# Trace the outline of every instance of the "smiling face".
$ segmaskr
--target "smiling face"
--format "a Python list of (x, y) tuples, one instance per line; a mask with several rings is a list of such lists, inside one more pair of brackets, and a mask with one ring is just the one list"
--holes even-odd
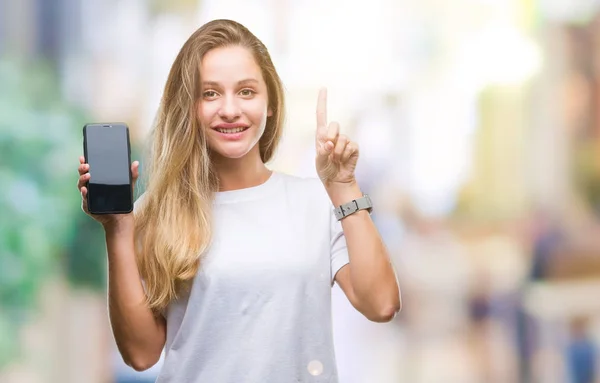
[(213, 154), (224, 158), (235, 159), (241, 158), (250, 153), (260, 155), (257, 144), (265, 129), (267, 118), (271, 113), (268, 107), (268, 96), (267, 87), (262, 75), (261, 70), (250, 51), (242, 46), (229, 46), (213, 49), (206, 53), (202, 59), (200, 68), (201, 90), (201, 98), (198, 104), (198, 114), (202, 127), (206, 130), (207, 142)]

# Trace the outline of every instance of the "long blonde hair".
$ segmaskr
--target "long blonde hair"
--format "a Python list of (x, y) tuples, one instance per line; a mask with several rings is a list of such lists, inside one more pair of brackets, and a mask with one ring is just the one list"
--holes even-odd
[(165, 87), (152, 135), (152, 142), (147, 171), (147, 187), (142, 200), (135, 212), (136, 257), (141, 276), (145, 283), (147, 303), (155, 312), (163, 311), (172, 300), (177, 298), (179, 290), (194, 278), (199, 268), (201, 258), (210, 245), (212, 233), (211, 213), (214, 194), (218, 189), (218, 179), (212, 166), (204, 130), (199, 122), (196, 106), (200, 99), (200, 64), (204, 55), (212, 49), (236, 44), (250, 50), (260, 68), (267, 86), (269, 107), (273, 115), (267, 119), (265, 131), (258, 143), (262, 161), (266, 163), (271, 159), (281, 138), (284, 117), (284, 93), (282, 84), (267, 49), (261, 41), (242, 25), (230, 20), (214, 20), (202, 26), (190, 36), (181, 49), (171, 68)]

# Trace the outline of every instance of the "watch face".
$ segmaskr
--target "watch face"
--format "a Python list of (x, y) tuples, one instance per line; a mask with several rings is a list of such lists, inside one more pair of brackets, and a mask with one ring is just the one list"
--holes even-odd
[(366, 195), (356, 200), (357, 201), (356, 204), (359, 209), (363, 209), (370, 208), (372, 205), (370, 198), (368, 195)]
[(367, 210), (370, 214), (372, 211), (372, 204), (371, 200), (369, 196), (365, 194), (364, 196), (346, 203), (336, 208), (334, 211), (335, 216), (339, 220), (360, 210)]

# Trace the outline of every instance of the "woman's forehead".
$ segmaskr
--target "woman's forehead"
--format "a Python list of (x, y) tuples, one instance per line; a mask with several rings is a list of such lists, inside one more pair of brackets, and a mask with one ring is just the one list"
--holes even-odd
[(237, 83), (244, 80), (253, 79), (257, 81), (261, 80), (261, 70), (249, 49), (237, 46), (216, 48), (206, 53), (203, 58), (200, 67), (200, 71), (204, 81), (220, 82), (226, 80), (229, 82), (233, 81)]

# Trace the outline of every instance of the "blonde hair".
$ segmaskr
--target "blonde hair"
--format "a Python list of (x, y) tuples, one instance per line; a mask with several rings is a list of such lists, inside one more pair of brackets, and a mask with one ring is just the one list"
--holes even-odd
[(261, 71), (267, 86), (269, 107), (273, 115), (267, 119), (265, 130), (258, 144), (262, 161), (266, 163), (271, 159), (281, 138), (284, 116), (284, 93), (282, 84), (265, 45), (244, 26), (231, 20), (214, 20), (202, 26), (190, 36), (181, 49), (172, 66), (167, 80), (153, 131), (149, 165), (146, 172), (147, 186), (142, 202), (135, 212), (136, 257), (141, 276), (145, 283), (147, 303), (155, 312), (163, 311), (172, 300), (177, 298), (179, 290), (194, 278), (199, 268), (201, 257), (208, 249), (212, 237), (211, 213), (214, 194), (218, 189), (218, 179), (212, 166), (206, 137), (198, 119), (196, 106), (200, 99), (201, 86), (199, 69), (202, 58), (209, 51), (216, 48), (235, 45), (247, 48), (253, 55)]

